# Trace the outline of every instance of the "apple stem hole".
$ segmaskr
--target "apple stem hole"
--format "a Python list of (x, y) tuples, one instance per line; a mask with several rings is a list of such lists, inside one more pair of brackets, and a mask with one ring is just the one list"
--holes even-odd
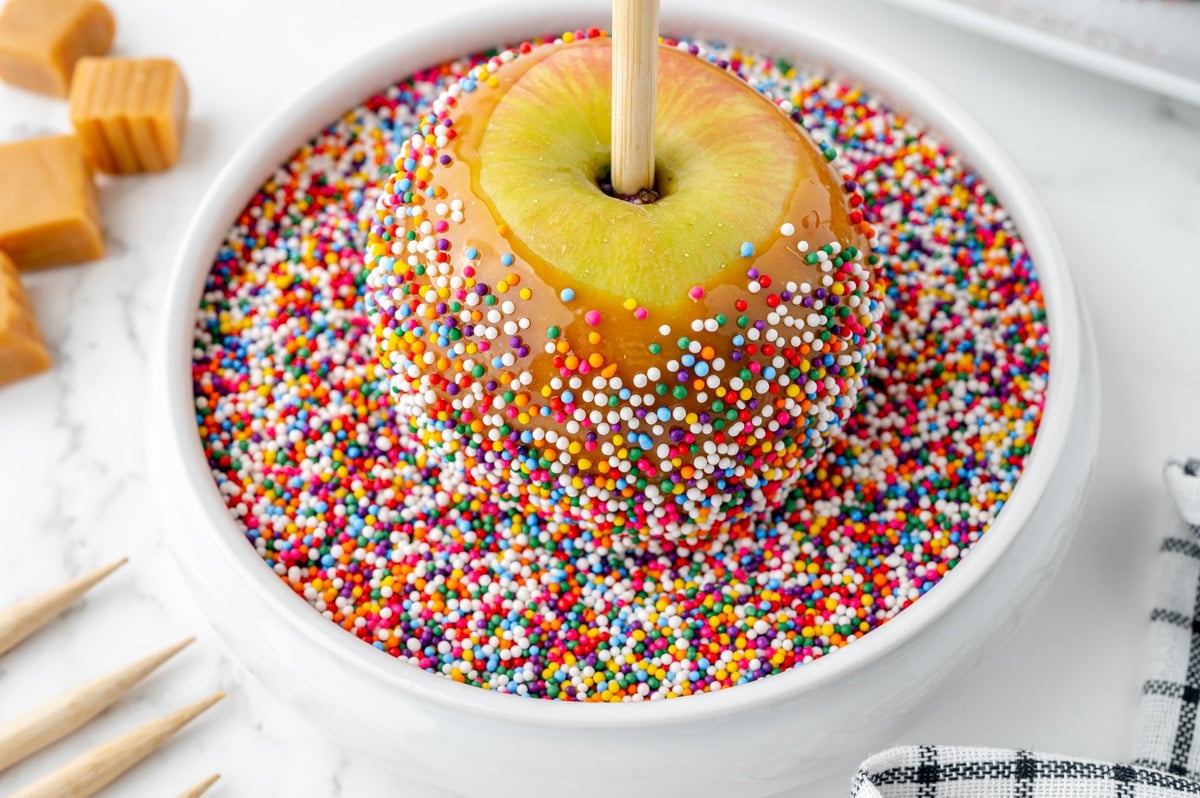
[(610, 197), (637, 205), (648, 205), (657, 202), (664, 194), (659, 185), (658, 177), (662, 174), (661, 170), (656, 172), (653, 187), (643, 188), (635, 192), (627, 194), (617, 192), (612, 179), (611, 168), (601, 173), (597, 178), (597, 184), (601, 191)]

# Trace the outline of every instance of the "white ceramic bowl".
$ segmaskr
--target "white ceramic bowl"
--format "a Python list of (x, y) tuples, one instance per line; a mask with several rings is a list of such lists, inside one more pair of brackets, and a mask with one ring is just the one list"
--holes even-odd
[(607, 24), (607, 0), (559, 4), (514, 0), (501, 7), (404, 35), (313, 87), (303, 100), (268, 122), (226, 167), (202, 203), (175, 264), (155, 366), (150, 450), (153, 472), (171, 517), (173, 550), (214, 627), (250, 672), (327, 734), (392, 763), (394, 772), (470, 795), (509, 796), (572, 793), (757, 796), (799, 786), (894, 740), (916, 707), (983, 657), (983, 644), (1016, 623), (1055, 568), (1076, 525), (1097, 445), (1098, 385), (1092, 344), (1062, 254), (1031, 191), (1005, 154), (979, 124), (919, 78), (833, 32), (773, 9), (711, 0), (667, 3), (663, 32), (733, 41), (774, 54), (819, 63), (852, 76), (942, 133), (990, 184), (1020, 228), (1043, 282), (1051, 334), (1051, 375), (1042, 427), (1015, 492), (985, 537), (953, 572), (893, 621), (827, 658), (737, 688), (677, 700), (616, 705), (538, 701), (492, 693), (432, 675), (365, 645), (310, 609), (259, 558), (228, 514), (210, 475), (195, 428), (190, 375), (193, 320), (206, 275), (229, 225), (264, 179), (302, 143), (343, 111), (393, 79), (465, 53), (550, 32)]

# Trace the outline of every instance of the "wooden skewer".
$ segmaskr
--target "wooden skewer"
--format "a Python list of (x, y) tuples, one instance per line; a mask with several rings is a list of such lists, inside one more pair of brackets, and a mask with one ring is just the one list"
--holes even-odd
[(85, 592), (108, 575), (127, 562), (127, 557), (116, 562), (70, 581), (58, 587), (18, 603), (0, 611), (0, 655), (10, 650), (46, 623), (56, 617)]
[(220, 773), (214, 773), (202, 782), (187, 790), (180, 794), (178, 798), (198, 798), (206, 792), (211, 786), (217, 782), (220, 777)]
[(133, 686), (192, 642), (195, 638), (189, 638), (179, 643), (63, 693), (23, 715), (0, 726), (0, 772), (77, 730), (113, 704)]
[(223, 691), (190, 705), (124, 734), (81, 755), (60, 768), (13, 794), (10, 798), (88, 798), (112, 782), (155, 750), (176, 731), (224, 697)]
[(653, 189), (655, 173), (654, 132), (655, 128), (660, 0), (613, 0), (612, 45), (612, 185), (617, 196), (632, 197)]

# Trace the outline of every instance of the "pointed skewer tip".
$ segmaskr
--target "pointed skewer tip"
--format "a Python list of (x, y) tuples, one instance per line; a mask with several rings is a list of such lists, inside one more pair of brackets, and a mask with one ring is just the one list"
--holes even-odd
[(221, 778), (219, 773), (214, 773), (204, 780), (180, 794), (179, 798), (198, 798), (202, 795)]

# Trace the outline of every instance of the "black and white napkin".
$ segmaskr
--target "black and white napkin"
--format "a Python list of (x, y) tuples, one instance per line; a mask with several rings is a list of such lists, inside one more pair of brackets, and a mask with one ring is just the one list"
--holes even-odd
[(1165, 469), (1166, 486), (1182, 517), (1162, 541), (1159, 558), (1160, 575), (1150, 628), (1150, 662), (1139, 713), (1136, 757), (1130, 764), (1112, 763), (1019, 750), (940, 746), (914, 746), (889, 749), (872, 756), (861, 765), (851, 788), (851, 798), (1176, 798), (1200, 795), (1200, 740), (1197, 733), (1200, 702), (1200, 460), (1172, 460)]

